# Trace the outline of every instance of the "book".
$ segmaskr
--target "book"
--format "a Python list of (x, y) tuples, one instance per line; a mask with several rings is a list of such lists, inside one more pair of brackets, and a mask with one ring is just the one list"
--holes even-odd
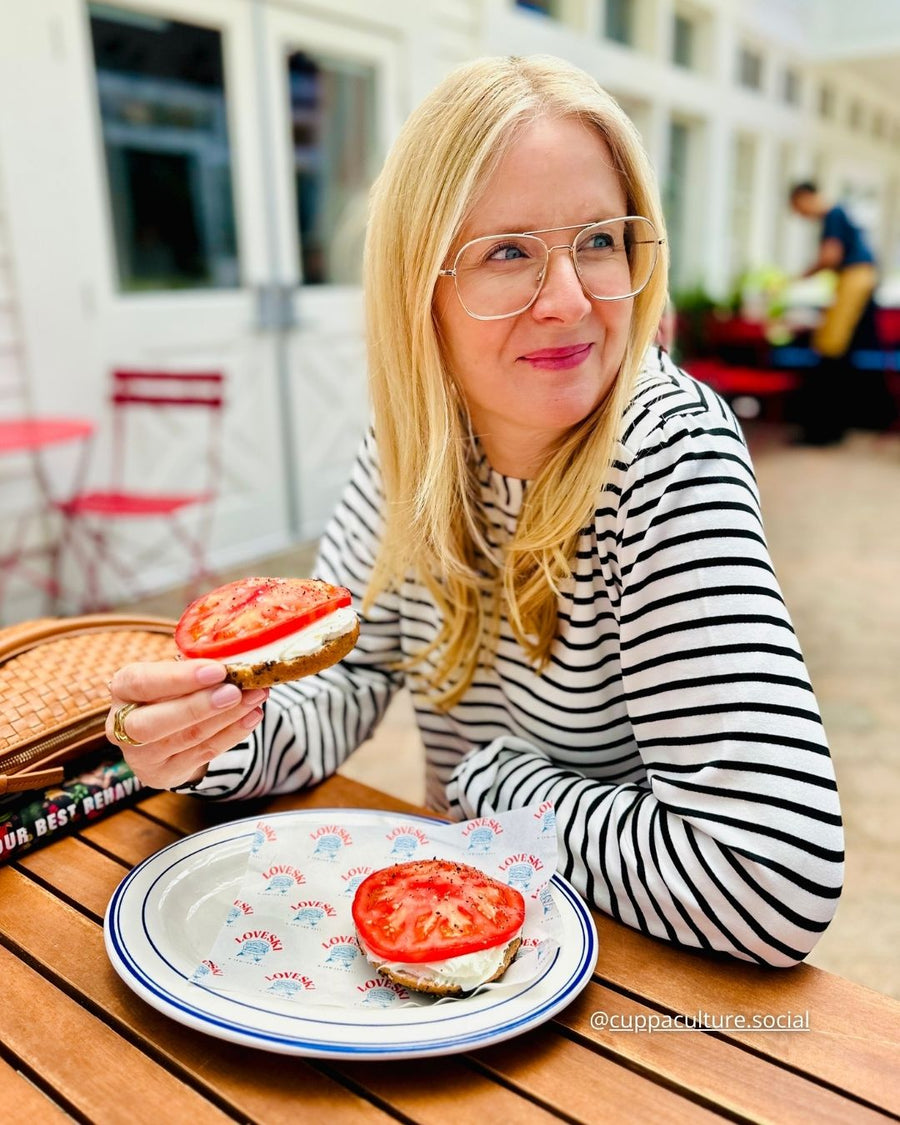
[(122, 757), (109, 747), (74, 766), (73, 773), (56, 786), (8, 795), (0, 799), (0, 864), (16, 859), (26, 852), (50, 842), (65, 833), (81, 828), (129, 802), (149, 794)]

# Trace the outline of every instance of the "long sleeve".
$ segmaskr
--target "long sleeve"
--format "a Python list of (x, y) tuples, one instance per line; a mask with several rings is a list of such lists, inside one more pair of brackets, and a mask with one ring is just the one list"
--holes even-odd
[(220, 800), (288, 792), (320, 781), (331, 774), (373, 732), (402, 678), (390, 666), (400, 660), (399, 619), (395, 596), (384, 594), (366, 617), (359, 610), (371, 573), (381, 532), (381, 489), (371, 434), (361, 449), (350, 481), (320, 543), (314, 575), (350, 589), (355, 610), (360, 614), (360, 639), (345, 660), (316, 675), (272, 688), (262, 722), (248, 739), (213, 761), (203, 781), (185, 790)]
[(590, 901), (629, 925), (665, 939), (770, 965), (789, 966), (806, 956), (834, 913), (841, 886), (843, 837), (834, 774), (811, 685), (772, 568), (762, 530), (756, 486), (743, 442), (732, 420), (722, 412), (720, 424), (696, 425), (685, 415), (660, 422), (622, 468), (613, 544), (599, 536), (612, 584), (609, 595), (618, 625), (624, 705), (646, 776), (616, 784), (595, 780), (521, 739), (502, 737), (462, 759), (447, 790), (455, 814), (474, 817), (546, 799), (555, 802), (565, 874)]

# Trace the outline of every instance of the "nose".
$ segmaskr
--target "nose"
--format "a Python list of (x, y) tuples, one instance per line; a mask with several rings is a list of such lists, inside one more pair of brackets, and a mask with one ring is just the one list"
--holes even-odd
[(571, 246), (566, 245), (549, 247), (548, 259), (541, 289), (531, 309), (532, 315), (540, 320), (554, 320), (564, 323), (577, 323), (586, 316), (593, 304), (585, 292), (575, 268)]

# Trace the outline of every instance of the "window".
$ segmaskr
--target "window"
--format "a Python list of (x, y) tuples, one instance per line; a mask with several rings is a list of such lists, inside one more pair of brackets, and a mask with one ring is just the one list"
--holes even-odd
[(560, 19), (559, 6), (560, 8), (559, 0), (515, 0), (516, 7), (535, 12), (553, 18)]
[(853, 100), (850, 105), (848, 112), (848, 124), (853, 130), (858, 130), (862, 127), (863, 123), (864, 112), (862, 103), (858, 100)]
[(835, 93), (834, 88), (825, 82), (819, 89), (818, 109), (819, 115), (823, 118), (828, 119), (833, 118), (835, 110)]
[(763, 59), (759, 52), (745, 46), (740, 48), (738, 58), (738, 76), (739, 84), (747, 89), (758, 90), (762, 89)]
[(789, 105), (795, 106), (799, 105), (800, 99), (800, 78), (797, 70), (791, 67), (786, 67), (783, 73), (782, 90), (783, 101)]
[(604, 33), (606, 38), (625, 45), (633, 45), (635, 40), (635, 27), (634, 0), (606, 0)]
[(217, 31), (97, 4), (89, 6), (90, 21), (119, 286), (124, 291), (237, 287), (239, 276), (221, 40)]
[(673, 28), (672, 60), (677, 65), (688, 68), (696, 66), (695, 51), (696, 25), (694, 20), (685, 15), (677, 13), (674, 15)]
[(361, 273), (367, 194), (377, 157), (375, 74), (372, 66), (343, 59), (328, 59), (300, 51), (291, 54), (287, 62), (293, 138), (294, 175), (301, 276), (305, 284), (359, 284)]
[(885, 116), (882, 111), (878, 111), (873, 115), (872, 122), (872, 135), (878, 139), (886, 137), (887, 127)]

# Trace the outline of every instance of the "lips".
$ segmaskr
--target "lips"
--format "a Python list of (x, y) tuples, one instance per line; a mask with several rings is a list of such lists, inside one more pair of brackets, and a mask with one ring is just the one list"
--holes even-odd
[(540, 349), (519, 357), (522, 361), (526, 362), (537, 368), (552, 370), (571, 368), (577, 366), (585, 360), (593, 348), (593, 343), (586, 343), (554, 348)]

